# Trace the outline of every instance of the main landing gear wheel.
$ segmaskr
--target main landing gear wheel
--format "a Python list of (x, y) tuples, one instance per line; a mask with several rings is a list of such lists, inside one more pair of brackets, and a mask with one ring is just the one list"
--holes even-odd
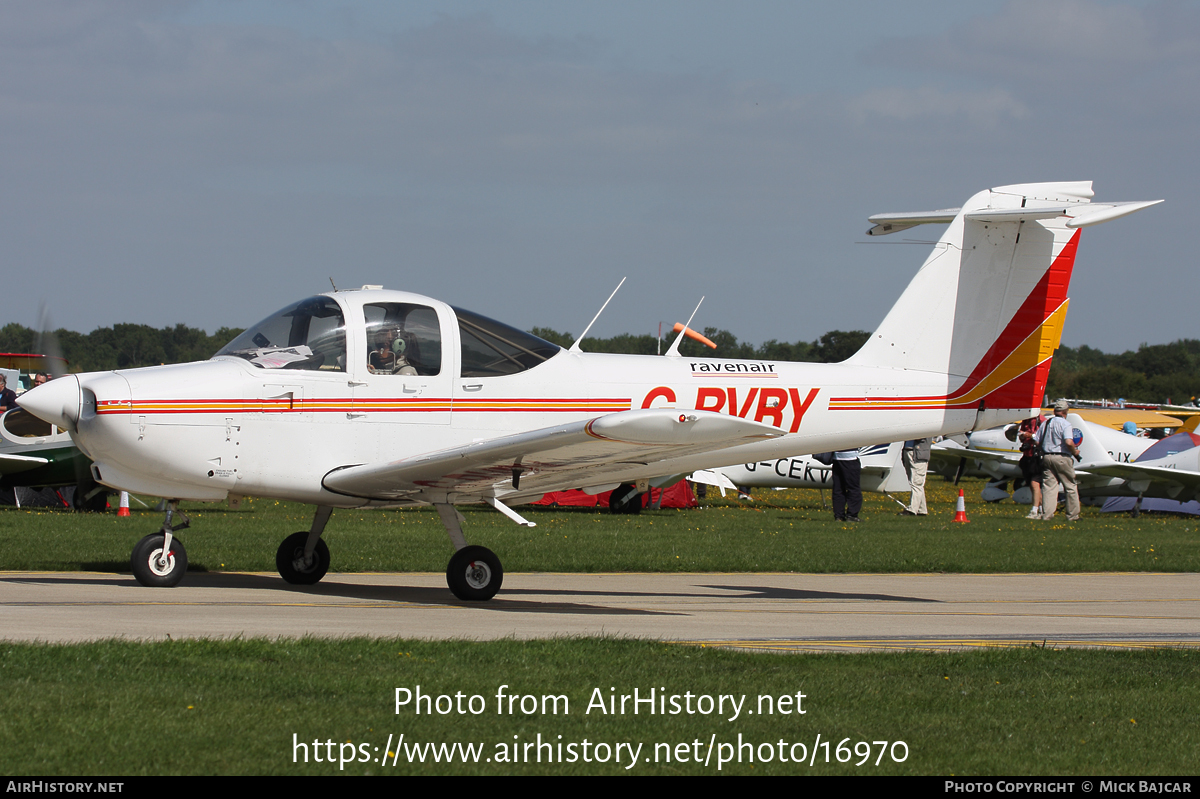
[(456, 597), (465, 601), (485, 601), (491, 599), (500, 589), (503, 578), (503, 569), (499, 558), (490, 550), (481, 546), (467, 546), (457, 551), (450, 560), (447, 570), (447, 580), (449, 588)]
[(185, 548), (180, 540), (173, 536), (170, 549), (164, 556), (163, 547), (165, 536), (161, 533), (147, 535), (134, 547), (131, 557), (131, 566), (134, 576), (141, 585), (149, 587), (173, 587), (179, 584), (185, 574), (188, 562)]
[(288, 583), (298, 585), (313, 585), (320, 581), (327, 573), (330, 563), (330, 552), (324, 540), (318, 539), (313, 554), (307, 562), (304, 557), (304, 549), (309, 535), (308, 531), (300, 531), (286, 538), (277, 551), (276, 563), (279, 574)]
[(609, 500), (610, 512), (616, 514), (639, 514), (642, 509), (642, 498), (636, 487), (630, 484), (623, 484), (611, 492)]

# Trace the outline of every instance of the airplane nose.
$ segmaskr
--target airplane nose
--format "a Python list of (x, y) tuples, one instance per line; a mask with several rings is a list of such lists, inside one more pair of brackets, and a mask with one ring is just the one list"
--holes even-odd
[(74, 375), (65, 375), (25, 392), (18, 398), (18, 405), (38, 418), (74, 433), (80, 414), (82, 400), (79, 379)]

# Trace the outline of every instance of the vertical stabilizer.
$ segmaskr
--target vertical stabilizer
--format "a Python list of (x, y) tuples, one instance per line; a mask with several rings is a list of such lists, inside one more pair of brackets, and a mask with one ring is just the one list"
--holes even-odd
[[(1024, 409), (1032, 416), (1041, 405), (1052, 354), (1059, 345), (1068, 304), (1067, 292), (1082, 227), (1122, 216), (1154, 203), (1093, 203), (1090, 181), (1005, 186), (978, 193), (959, 209), (920, 270), (867, 343), (849, 360), (851, 364), (946, 374), (948, 393), (938, 396), (895, 398), (888, 402), (894, 407), (975, 409), (980, 411), (979, 426), (989, 426), (992, 417), (985, 411)], [(946, 221), (928, 212), (921, 214), (888, 214), (872, 218), (874, 236), (929, 221)]]

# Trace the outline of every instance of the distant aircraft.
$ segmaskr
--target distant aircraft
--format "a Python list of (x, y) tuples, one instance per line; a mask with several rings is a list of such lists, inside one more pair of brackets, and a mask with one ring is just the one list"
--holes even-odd
[(1155, 203), (1093, 203), (1090, 182), (1006, 186), (979, 192), (958, 211), (874, 216), (873, 235), (928, 222), (950, 223), (925, 263), (867, 344), (844, 363), (826, 364), (680, 357), (677, 340), (665, 357), (584, 353), (579, 338), (569, 351), (486, 317), (419, 295), (371, 287), (304, 298), (254, 324), (207, 362), (61, 377), (24, 395), (23, 408), (71, 432), (101, 484), (170, 499), (162, 530), (139, 541), (130, 558), (135, 577), (144, 585), (175, 586), (186, 568), (186, 552), (176, 539), (179, 499), (216, 501), (247, 494), (315, 504), (312, 526), (287, 538), (276, 553), (279, 572), (289, 583), (314, 584), (327, 572), (331, 558), (322, 534), (334, 508), (428, 504), (436, 508), (456, 551), (446, 568), (449, 587), (462, 600), (487, 600), (500, 588), (503, 572), (499, 557), (483, 547), (467, 545), (456, 504), (485, 502), (519, 524), (531, 524), (510, 507), (563, 488), (640, 490), (651, 479), (709, 468), (979, 429), (1029, 416), (1038, 409), (1067, 308), (1066, 291), (1082, 227), (1123, 216)]
[[(831, 466), (825, 465), (810, 455), (790, 457), (693, 472), (688, 479), (695, 482), (714, 486), (722, 490), (722, 496), (727, 489), (737, 491), (739, 487), (798, 488), (822, 489), (832, 488)], [(894, 492), (906, 492), (911, 489), (901, 461), (902, 441), (889, 444), (870, 445), (859, 449), (861, 465), (861, 490), (889, 495)]]
[(1085, 439), (1080, 452), (1082, 459), (1080, 470), (1085, 471), (1095, 482), (1109, 481), (1105, 486), (1098, 485), (1090, 491), (1097, 496), (1138, 498), (1132, 509), (1135, 516), (1139, 513), (1143, 497), (1174, 500), (1183, 503), (1196, 499), (1200, 494), (1200, 434), (1181, 432), (1150, 443), (1136, 458), (1122, 459), (1121, 453), (1109, 451), (1099, 442), (1089, 442)]
[(32, 487), (37, 488), (75, 486), (72, 503), (77, 509), (102, 510), (107, 506), (107, 491), (93, 480), (90, 471), (90, 460), (74, 445), (68, 432), (45, 422), (19, 407), (0, 415), (0, 488)]
[[(1079, 433), (1081, 460), (1075, 467), (1081, 497), (1148, 497), (1190, 500), (1200, 483), (1200, 450), (1192, 451), (1200, 436), (1188, 433), (1179, 433), (1158, 441), (1122, 433), (1106, 426), (1085, 421), (1079, 414), (1071, 413), (1066, 417)], [(963, 447), (953, 442), (942, 442), (933, 446), (933, 460), (956, 467), (964, 461), (991, 479), (980, 496), (991, 503), (1009, 498), (1007, 484), (1011, 481), (1014, 487), (1012, 499), (1022, 505), (1031, 502), (1031, 491), (1022, 484), (1019, 447), (1016, 438), (1016, 425), (1009, 425), (970, 433), (968, 447)]]
[[(107, 504), (107, 491), (93, 480), (90, 471), (91, 462), (72, 442), (69, 432), (44, 421), (18, 407), (0, 415), (0, 489), (58, 487), (75, 486), (72, 501), (76, 509), (103, 510)], [(62, 373), (68, 363), (60, 357), (26, 353), (0, 353), (0, 367), (9, 379), (9, 385), (14, 387), (37, 371)]]

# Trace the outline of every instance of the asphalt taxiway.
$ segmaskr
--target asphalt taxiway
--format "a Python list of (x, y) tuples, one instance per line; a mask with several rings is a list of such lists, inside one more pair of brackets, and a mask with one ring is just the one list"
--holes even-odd
[(266, 573), (194, 573), (174, 589), (143, 589), (128, 574), (4, 572), (0, 573), (0, 640), (71, 642), (109, 638), (149, 640), (188, 637), (364, 636), (433, 639), (485, 639), (609, 635), (781, 651), (959, 648), (1022, 645), (1123, 647), (1200, 646), (1200, 574), (791, 574), (507, 574), (500, 595), (485, 604), (454, 600), (440, 574), (330, 574), (317, 586), (298, 588)]

